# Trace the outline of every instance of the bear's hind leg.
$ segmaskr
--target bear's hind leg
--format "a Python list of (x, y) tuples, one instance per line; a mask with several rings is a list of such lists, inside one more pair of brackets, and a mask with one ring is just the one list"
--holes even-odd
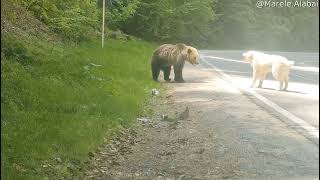
[(160, 73), (160, 65), (159, 67), (158, 63), (152, 62), (151, 65), (152, 74), (153, 80), (158, 82), (158, 77)]

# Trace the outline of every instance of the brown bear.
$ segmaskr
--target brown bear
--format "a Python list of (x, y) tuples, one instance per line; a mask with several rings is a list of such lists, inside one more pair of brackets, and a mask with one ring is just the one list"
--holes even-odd
[(151, 61), (151, 67), (153, 80), (158, 81), (158, 77), (161, 69), (164, 73), (164, 80), (166, 81), (170, 81), (171, 79), (169, 78), (171, 70), (171, 66), (173, 66), (174, 70), (174, 75), (175, 73), (174, 80), (177, 82), (184, 82), (184, 80), (182, 74), (182, 70), (186, 61), (187, 61), (192, 65), (199, 64), (199, 55), (197, 49), (193, 47), (185, 45), (186, 44), (180, 43), (175, 45), (171, 44), (164, 44), (158, 47), (153, 53)]

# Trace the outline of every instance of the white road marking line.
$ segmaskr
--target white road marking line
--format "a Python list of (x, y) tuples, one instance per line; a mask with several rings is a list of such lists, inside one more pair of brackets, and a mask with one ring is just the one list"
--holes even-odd
[(293, 66), (292, 69), (297, 70), (311, 72), (315, 72), (319, 73), (319, 68), (315, 67), (305, 67), (297, 66)]
[[(291, 69), (299, 71), (314, 72), (319, 73), (319, 68), (317, 67), (307, 67), (297, 66), (293, 66)], [(242, 60), (240, 60), (225, 58), (213, 56), (201, 56), (202, 58), (206, 58), (217, 59), (227, 61), (241, 63), (247, 64), (249, 63)]]
[(213, 68), (217, 71), (229, 81), (233, 86), (241, 91), (244, 91), (254, 96), (258, 99), (263, 102), (271, 108), (273, 109), (290, 120), (298, 125), (302, 128), (307, 131), (308, 134), (315, 138), (319, 139), (319, 130), (300, 118), (296, 116), (284, 109), (279, 106), (266, 98), (253, 90), (254, 89), (248, 88), (243, 88), (236, 86), (231, 77), (223, 72), (222, 70), (216, 67), (208, 62), (204, 59), (202, 59), (203, 62), (209, 66)]
[(226, 58), (219, 57), (213, 56), (200, 56), (204, 58), (209, 58), (222, 60), (229, 61), (233, 62), (242, 63), (248, 64), (249, 63), (242, 60), (238, 60)]

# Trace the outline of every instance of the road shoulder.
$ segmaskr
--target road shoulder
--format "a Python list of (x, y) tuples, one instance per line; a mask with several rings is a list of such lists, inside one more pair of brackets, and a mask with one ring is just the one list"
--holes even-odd
[[(161, 92), (161, 97), (154, 98), (149, 105), (154, 111), (152, 116), (138, 122), (141, 124), (130, 130), (125, 130), (122, 136), (116, 137), (111, 141), (107, 141), (94, 155), (84, 179), (208, 179), (218, 179), (278, 177), (318, 177), (318, 147), (292, 129), (274, 116), (267, 112), (225, 81), (220, 78), (219, 74), (211, 69), (186, 65), (184, 72), (186, 83), (169, 83), (163, 84), (168, 88), (168, 92)], [(187, 106), (189, 113), (185, 113)]]

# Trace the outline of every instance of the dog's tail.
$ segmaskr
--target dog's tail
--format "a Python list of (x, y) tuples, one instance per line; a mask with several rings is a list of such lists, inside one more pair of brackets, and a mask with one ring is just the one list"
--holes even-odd
[(293, 67), (295, 63), (295, 61), (289, 61), (288, 65), (289, 63), (289, 67)]

